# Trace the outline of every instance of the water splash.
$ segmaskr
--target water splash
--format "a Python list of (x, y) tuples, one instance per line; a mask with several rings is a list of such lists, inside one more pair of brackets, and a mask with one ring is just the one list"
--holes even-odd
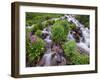
[[(77, 28), (79, 28), (82, 33), (82, 37), (81, 35), (78, 42), (77, 41), (77, 46), (80, 50), (84, 51), (89, 54), (90, 46), (90, 31), (88, 28), (84, 28), (86, 27), (80, 23), (75, 17), (75, 15), (64, 15), (62, 18), (62, 19), (66, 19), (66, 20), (75, 24)], [(51, 66), (51, 60), (53, 52), (52, 53), (51, 46), (52, 42), (51, 35), (51, 27), (49, 26), (47, 27), (42, 30), (42, 34), (45, 34), (46, 35), (44, 39), (44, 40), (47, 44), (46, 47), (46, 51), (43, 56), (41, 61), (45, 61), (44, 62), (43, 66)], [(69, 31), (69, 33), (67, 39), (70, 40), (75, 40), (75, 37), (72, 35), (76, 32), (73, 31)], [(50, 20), (59, 20), (60, 18), (56, 18), (58, 19), (54, 18)]]
[[(85, 26), (80, 23), (75, 17), (75, 15), (65, 15), (65, 18), (68, 19), (66, 20), (75, 24), (78, 29), (79, 27), (81, 32), (82, 30), (82, 35), (84, 36), (80, 37), (80, 40), (77, 44), (77, 46), (81, 48), (87, 52), (88, 53), (89, 53), (90, 47), (90, 31), (87, 27), (86, 29)], [(68, 40), (75, 40), (75, 38), (74, 38), (72, 33), (70, 31), (68, 35)]]

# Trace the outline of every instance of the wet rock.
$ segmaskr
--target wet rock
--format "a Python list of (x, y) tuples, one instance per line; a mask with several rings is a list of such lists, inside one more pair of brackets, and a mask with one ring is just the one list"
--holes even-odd
[(62, 65), (66, 65), (66, 59), (62, 56), (56, 54), (51, 60), (51, 65), (53, 66)]
[(78, 42), (77, 47), (78, 49), (81, 54), (85, 53), (85, 54), (89, 55), (89, 48), (83, 44), (79, 43)]
[(44, 33), (41, 35), (42, 39), (45, 39), (48, 35), (49, 34)]

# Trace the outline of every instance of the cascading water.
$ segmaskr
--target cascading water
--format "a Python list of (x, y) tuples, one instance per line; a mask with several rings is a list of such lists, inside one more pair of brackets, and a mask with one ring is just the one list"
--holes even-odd
[[(89, 29), (84, 27), (84, 25), (83, 25), (76, 19), (75, 18), (73, 15), (65, 15), (65, 18), (70, 22), (74, 23), (75, 24), (77, 28), (79, 28), (82, 33), (82, 38), (81, 36), (79, 42), (77, 42), (77, 46), (83, 50), (87, 51), (85, 52), (89, 54), (90, 44), (90, 33)], [(74, 34), (73, 30), (72, 33), (70, 30), (68, 37), (69, 40), (75, 40), (74, 36), (73, 38), (73, 32)]]
[(50, 66), (51, 64), (51, 58), (52, 54), (51, 47), (52, 41), (50, 37), (51, 37), (51, 31), (50, 26), (48, 27), (43, 29), (42, 33), (46, 35), (46, 38), (45, 36), (44, 40), (46, 43), (46, 51), (44, 55), (43, 56), (41, 61), (44, 61), (44, 64), (42, 65), (46, 66)]
[[(50, 20), (56, 20), (54, 21), (61, 19), (65, 19), (69, 22), (71, 22), (75, 24), (77, 29), (78, 27), (79, 29), (79, 31), (77, 32), (81, 33), (79, 39), (75, 42), (77, 42), (77, 46), (79, 49), (84, 51), (89, 54), (90, 46), (90, 33), (89, 29), (84, 27), (84, 25), (83, 25), (76, 19), (74, 15), (64, 15), (63, 17), (59, 18), (53, 18)], [(44, 34), (43, 38), (46, 43), (46, 51), (43, 56), (40, 62), (40, 65), (46, 66), (50, 66), (51, 64), (51, 59), (53, 52), (51, 50), (52, 39), (51, 38), (51, 26), (49, 26), (47, 27), (42, 30), (42, 34)], [(70, 40), (76, 40), (74, 35), (75, 33), (75, 31), (71, 31), (70, 29), (67, 39)], [(29, 29), (33, 27), (34, 26), (30, 26), (26, 28), (30, 28)]]

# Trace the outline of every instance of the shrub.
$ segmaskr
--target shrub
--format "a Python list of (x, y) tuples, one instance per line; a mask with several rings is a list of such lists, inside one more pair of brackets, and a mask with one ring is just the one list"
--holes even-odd
[(49, 26), (54, 24), (56, 22), (53, 20), (48, 20), (42, 23), (44, 29), (45, 28)]
[(30, 61), (30, 62), (35, 61), (40, 58), (40, 55), (43, 54), (45, 45), (45, 43), (41, 38), (37, 38), (36, 41), (32, 42), (32, 43), (28, 41), (26, 41), (26, 51), (28, 55), (28, 57)]
[(55, 23), (55, 25), (58, 24), (63, 26), (66, 33), (66, 35), (68, 35), (70, 27), (70, 25), (68, 21), (66, 20), (57, 20)]
[(70, 23), (70, 25), (69, 25), (71, 30), (74, 29), (76, 29), (76, 25), (74, 23)]
[(42, 30), (43, 28), (42, 23), (39, 23), (32, 25), (33, 26), (32, 31), (36, 31), (35, 32), (38, 30)]
[(42, 33), (42, 31), (41, 30), (37, 30), (35, 33), (36, 36), (41, 37)]
[(31, 26), (33, 24), (32, 20), (27, 20), (26, 22), (26, 26)]
[(71, 57), (72, 57), (74, 53), (75, 53), (77, 48), (76, 43), (74, 40), (73, 40), (66, 42), (63, 46), (64, 52), (66, 56)]
[(47, 20), (51, 18), (48, 14), (47, 16), (45, 16), (46, 21)]
[(53, 20), (48, 20), (47, 22), (48, 26), (51, 25), (52, 25), (56, 22)]
[(26, 28), (26, 34), (30, 33), (32, 30), (30, 28)]
[(26, 25), (32, 26), (30, 25), (35, 24), (36, 24), (47, 20), (53, 18), (58, 18), (62, 16), (63, 16), (63, 14), (59, 14), (45, 13), (38, 13), (26, 12)]
[(32, 27), (32, 31), (36, 32), (38, 29), (37, 25), (35, 24), (33, 24)]
[(66, 42), (63, 46), (64, 52), (66, 57), (69, 57), (71, 64), (88, 64), (89, 62), (89, 56), (86, 54), (80, 54), (77, 50), (76, 42), (74, 41), (70, 41)]
[(69, 29), (69, 24), (67, 20), (58, 20), (53, 24), (52, 28), (51, 33), (52, 31), (52, 37), (55, 42), (61, 42), (61, 43), (67, 40), (67, 38), (69, 31), (70, 27)]
[(73, 64), (89, 64), (89, 56), (86, 54), (74, 53), (74, 54), (71, 58), (72, 65)]
[(83, 54), (81, 55), (80, 64), (89, 64), (89, 56), (87, 54)]
[(47, 21), (46, 21), (42, 23), (43, 27), (44, 28), (48, 27), (48, 25)]
[(78, 15), (74, 17), (82, 24), (86, 27), (89, 27), (89, 15)]
[(59, 24), (54, 25), (56, 24), (54, 24), (51, 29), (52, 37), (53, 41), (57, 43), (60, 43), (66, 40), (66, 34), (63, 26)]

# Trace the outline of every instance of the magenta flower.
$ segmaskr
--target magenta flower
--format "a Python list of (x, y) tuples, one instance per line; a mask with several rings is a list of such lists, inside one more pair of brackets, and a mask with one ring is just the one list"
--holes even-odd
[(31, 31), (29, 34), (29, 38), (31, 43), (35, 42), (37, 39), (37, 38), (34, 34), (33, 36)]
[(37, 39), (38, 38), (34, 35), (33, 34), (30, 38), (31, 43), (35, 42)]

